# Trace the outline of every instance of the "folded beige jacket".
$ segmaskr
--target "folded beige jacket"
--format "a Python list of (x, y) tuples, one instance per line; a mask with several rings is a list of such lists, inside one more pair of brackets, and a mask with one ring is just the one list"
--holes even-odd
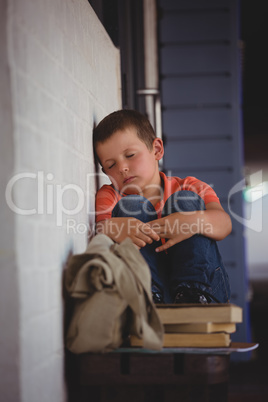
[(145, 348), (158, 350), (162, 348), (163, 342), (163, 327), (158, 316), (151, 294), (151, 274), (148, 266), (138, 249), (128, 237), (120, 244), (116, 244), (107, 235), (99, 234), (92, 239), (84, 254), (73, 255), (68, 264), (65, 277), (65, 283), (68, 294), (75, 300), (75, 306), (66, 336), (66, 347), (74, 353), (97, 352), (108, 352), (121, 346), (125, 336), (133, 334), (143, 339), (143, 344)]

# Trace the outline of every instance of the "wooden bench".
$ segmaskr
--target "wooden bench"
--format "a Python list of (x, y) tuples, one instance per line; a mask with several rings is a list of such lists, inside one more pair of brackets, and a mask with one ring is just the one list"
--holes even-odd
[(122, 349), (106, 354), (98, 354), (88, 353), (75, 356), (68, 351), (66, 355), (66, 371), (69, 397), (69, 402), (174, 402), (172, 401), (224, 402), (228, 401), (228, 389), (230, 353), (237, 351), (248, 351), (256, 348), (258, 344), (233, 344), (231, 348), (222, 348), (208, 349), (196, 348), (166, 349), (159, 352), (153, 352), (135, 348)]

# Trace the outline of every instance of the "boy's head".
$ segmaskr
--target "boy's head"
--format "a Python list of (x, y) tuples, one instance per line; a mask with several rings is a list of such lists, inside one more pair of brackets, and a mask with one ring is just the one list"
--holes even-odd
[(139, 139), (144, 142), (149, 150), (152, 150), (153, 144), (156, 137), (154, 130), (149, 121), (144, 115), (134, 110), (129, 110), (125, 109), (123, 110), (119, 110), (112, 113), (105, 117), (97, 126), (93, 131), (93, 146), (96, 153), (96, 145), (99, 143), (104, 143), (108, 139), (116, 132), (125, 130), (127, 128), (134, 128), (136, 132)]
[(115, 188), (127, 194), (135, 194), (143, 192), (147, 193), (149, 188), (155, 188), (161, 184), (159, 173), (158, 161), (162, 158), (164, 153), (162, 140), (156, 136), (154, 131), (147, 118), (138, 112), (131, 110), (119, 110), (105, 117), (94, 130), (93, 137), (94, 152), (96, 157), (102, 166), (103, 172), (107, 174)]

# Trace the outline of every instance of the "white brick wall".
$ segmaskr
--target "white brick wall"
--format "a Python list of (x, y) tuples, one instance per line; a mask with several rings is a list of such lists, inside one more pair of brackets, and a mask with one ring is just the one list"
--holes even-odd
[[(16, 181), (11, 195), (15, 206), (24, 210), (36, 209), (36, 213), (24, 216), (8, 210), (9, 224), (13, 229), (10, 236), (16, 258), (13, 262), (15, 275), (19, 290), (18, 299), (14, 306), (19, 321), (14, 321), (17, 335), (10, 345), (17, 343), (20, 351), (15, 356), (18, 362), (17, 373), (20, 379), (20, 398), (10, 397), (10, 390), (4, 385), (4, 401), (43, 402), (60, 402), (66, 400), (63, 365), (64, 360), (63, 331), (62, 273), (68, 254), (83, 252), (87, 243), (87, 233), (85, 229), (92, 228), (94, 221), (94, 204), (95, 186), (92, 141), (91, 136), (93, 125), (108, 113), (121, 107), (119, 63), (119, 52), (113, 45), (87, 0), (10, 0), (4, 14), (7, 22), (7, 39), (6, 44), (12, 102), (9, 110), (13, 125), (5, 135), (14, 139), (6, 151), (14, 155), (9, 167), (5, 169), (5, 180), (24, 172), (33, 176)], [(74, 216), (62, 213), (61, 200), (64, 210), (74, 210), (78, 204), (78, 192), (84, 204)], [(8, 350), (4, 357), (8, 361)], [(68, 188), (70, 184), (77, 187)]]

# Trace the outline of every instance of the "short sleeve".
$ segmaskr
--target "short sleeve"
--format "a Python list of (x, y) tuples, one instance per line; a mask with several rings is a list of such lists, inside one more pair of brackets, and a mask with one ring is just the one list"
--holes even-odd
[(121, 197), (120, 196), (114, 189), (111, 185), (105, 185), (101, 187), (101, 189), (97, 192), (96, 197), (95, 205), (96, 215), (96, 223), (103, 220), (111, 218), (113, 209), (116, 204)]
[(196, 193), (204, 200), (205, 204), (207, 204), (211, 202), (215, 202), (220, 204), (220, 201), (216, 193), (211, 186), (204, 182), (194, 177), (188, 176), (185, 180), (182, 187), (183, 190), (187, 190), (192, 191)]

